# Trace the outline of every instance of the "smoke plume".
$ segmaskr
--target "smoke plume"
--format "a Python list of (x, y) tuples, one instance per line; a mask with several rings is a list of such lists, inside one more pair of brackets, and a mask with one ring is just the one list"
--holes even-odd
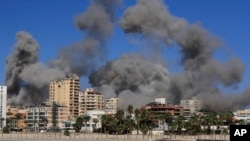
[(39, 56), (38, 57), (39, 48), (38, 44), (34, 38), (28, 32), (17, 32), (17, 43), (14, 50), (7, 59), (6, 64), (6, 78), (5, 82), (8, 87), (8, 102), (11, 104), (17, 104), (26, 105), (39, 104), (47, 98), (48, 98), (48, 86), (49, 82), (63, 76), (68, 73), (75, 73), (79, 76), (86, 76), (106, 57), (106, 41), (113, 35), (113, 26), (115, 19), (115, 15), (114, 10), (117, 4), (121, 4), (121, 0), (93, 0), (92, 4), (88, 7), (87, 11), (76, 16), (75, 21), (75, 26), (85, 34), (84, 38), (80, 41), (70, 46), (64, 48), (60, 48), (57, 59), (49, 61), (48, 65), (38, 62)]
[(101, 91), (106, 94), (107, 97), (116, 97), (116, 95), (119, 95), (119, 98), (124, 102), (123, 105), (124, 106), (128, 104), (132, 104), (136, 106), (143, 106), (139, 104), (145, 104), (153, 99), (156, 95), (166, 95), (166, 92), (170, 83), (169, 76), (168, 72), (165, 67), (160, 64), (155, 64), (146, 60), (146, 58), (139, 56), (135, 54), (128, 54), (130, 55), (123, 54), (119, 59), (109, 62), (98, 70), (90, 75), (89, 79), (91, 84), (100, 88), (100, 92)]
[[(241, 99), (227, 98), (223, 96), (223, 92), (220, 87), (232, 87), (238, 84), (242, 79), (244, 70), (244, 66), (240, 60), (236, 58), (232, 58), (227, 62), (221, 62), (214, 59), (213, 55), (217, 48), (220, 47), (221, 43), (220, 39), (210, 33), (197, 23), (191, 24), (186, 20), (172, 15), (168, 10), (163, 1), (159, 0), (138, 0), (135, 6), (128, 7), (120, 21), (120, 26), (124, 31), (125, 33), (138, 35), (139, 34), (143, 37), (142, 40), (150, 40), (161, 43), (168, 47), (175, 46), (180, 47), (180, 55), (181, 59), (180, 63), (183, 67), (183, 72), (165, 75), (167, 82), (162, 80), (162, 76), (147, 81), (150, 77), (155, 68), (151, 70), (149, 66), (139, 63), (131, 67), (127, 68), (128, 64), (134, 64), (137, 62), (135, 57), (121, 57), (120, 59), (108, 63), (99, 70), (91, 75), (89, 82), (95, 86), (99, 86), (118, 96), (128, 100), (126, 101), (131, 101), (133, 93), (141, 97), (148, 97), (146, 96), (154, 97), (158, 95), (165, 96), (166, 98), (174, 103), (178, 104), (181, 99), (189, 99), (193, 97), (200, 97), (203, 101), (205, 106), (211, 108), (216, 100), (217, 104), (223, 104), (222, 100), (227, 99), (238, 107), (245, 106), (249, 99)], [(227, 104), (229, 105), (220, 105), (218, 110), (222, 111), (231, 109), (233, 105)], [(146, 91), (140, 91), (141, 85), (149, 89)], [(151, 88), (151, 83), (146, 83), (152, 81), (158, 83)], [(157, 52), (158, 48), (155, 48), (152, 53)], [(145, 64), (150, 63), (145, 60), (143, 60)], [(146, 75), (143, 75), (146, 71), (150, 72)], [(164, 66), (160, 66), (166, 70), (167, 70)], [(156, 89), (157, 85), (160, 89)], [(211, 97), (206, 99), (203, 97)], [(136, 70), (140, 68), (138, 72)], [(223, 97), (219, 99), (218, 97)]]
[(85, 37), (83, 40), (68, 47), (60, 49), (58, 53), (58, 59), (51, 61), (51, 66), (58, 68), (66, 72), (75, 73), (79, 76), (86, 76), (95, 69), (106, 56), (106, 41), (111, 37), (113, 33), (114, 23), (114, 9), (116, 5), (121, 1), (117, 0), (94, 0), (92, 5), (88, 7), (87, 11), (76, 16), (75, 20), (75, 24), (77, 28), (85, 33)]
[(10, 104), (24, 105), (28, 105), (36, 103), (40, 103), (48, 97), (48, 90), (46, 86), (50, 81), (59, 77), (63, 75), (59, 70), (48, 68), (44, 65), (38, 62), (39, 55), (38, 57), (39, 48), (38, 44), (34, 38), (28, 32), (21, 31), (16, 34), (17, 43), (15, 44), (13, 52), (9, 55), (6, 61), (6, 78), (5, 83), (8, 87), (8, 96)]

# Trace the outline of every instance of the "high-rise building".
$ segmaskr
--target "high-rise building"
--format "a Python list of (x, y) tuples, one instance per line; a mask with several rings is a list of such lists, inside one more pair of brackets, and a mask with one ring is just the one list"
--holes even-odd
[(201, 110), (202, 106), (201, 100), (196, 99), (198, 98), (193, 97), (192, 99), (188, 100), (181, 100), (180, 105), (183, 106), (184, 110), (187, 111), (187, 114), (192, 114), (200, 111), (198, 110)]
[(94, 89), (92, 88), (87, 88), (85, 92), (84, 93), (80, 93), (79, 104), (79, 114), (82, 115), (86, 114), (88, 112), (86, 111), (95, 110), (103, 110), (104, 108), (104, 102), (103, 95), (99, 92), (94, 91)]
[(7, 110), (6, 112), (7, 106), (7, 86), (0, 86), (0, 121), (1, 119), (0, 124), (0, 128), (2, 129), (5, 125), (6, 127), (6, 114)]
[(60, 78), (51, 82), (50, 81), (49, 94), (49, 101), (54, 101), (57, 105), (67, 107), (69, 112), (69, 119), (73, 119), (79, 115), (79, 101), (80, 83), (80, 79), (77, 75), (73, 74), (69, 74), (62, 78)]
[(119, 99), (117, 98), (108, 98), (110, 99), (106, 99), (105, 108), (105, 112), (108, 114), (115, 114), (117, 112), (118, 108)]

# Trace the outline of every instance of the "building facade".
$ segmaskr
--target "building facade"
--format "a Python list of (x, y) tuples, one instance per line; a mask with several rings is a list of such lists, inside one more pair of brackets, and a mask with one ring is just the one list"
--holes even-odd
[(27, 129), (32, 130), (38, 130), (46, 128), (46, 122), (45, 124), (42, 120), (45, 118), (47, 118), (47, 108), (43, 106), (38, 106), (40, 107), (29, 107), (27, 110), (27, 114), (26, 118), (27, 124)]
[(0, 121), (1, 119), (0, 123), (0, 127), (1, 129), (6, 126), (6, 114), (7, 110), (6, 112), (7, 106), (7, 86), (0, 86)]
[(63, 106), (59, 105), (57, 105), (53, 102), (51, 101), (47, 101), (45, 104), (46, 109), (47, 113), (46, 116), (47, 114), (48, 125), (47, 123), (47, 128), (50, 128), (54, 126), (55, 125), (61, 128), (64, 128), (65, 126), (65, 124), (64, 123), (70, 120), (69, 115), (68, 117), (69, 113), (68, 107)]
[(238, 120), (238, 121), (242, 120), (247, 123), (250, 123), (250, 109), (246, 109), (244, 110), (239, 110), (235, 112), (234, 113), (234, 119)]
[(189, 100), (181, 100), (180, 105), (183, 106), (184, 110), (188, 113), (185, 114), (188, 114), (186, 115), (195, 113), (199, 112), (199, 109), (200, 111), (202, 107), (202, 103), (201, 100), (195, 99), (197, 98), (193, 98)]
[(117, 98), (108, 98), (110, 99), (106, 99), (105, 108), (105, 112), (108, 114), (116, 114), (116, 113), (118, 109), (119, 99)]
[(58, 105), (65, 107), (68, 107), (68, 111), (69, 115), (68, 115), (70, 119), (73, 119), (79, 115), (79, 101), (80, 83), (80, 79), (77, 75), (73, 74), (69, 74), (62, 78), (60, 78), (57, 80), (50, 82), (49, 93), (49, 101), (53, 101)]
[(104, 110), (104, 102), (103, 95), (100, 93), (96, 91), (95, 92), (93, 88), (87, 88), (85, 92), (83, 94), (82, 92), (80, 93), (79, 102), (79, 115), (83, 115), (87, 113), (87, 111), (96, 110)]
[(81, 130), (86, 131), (94, 132), (92, 131), (95, 129), (97, 129), (102, 127), (101, 124), (101, 119), (102, 115), (105, 115), (105, 111), (101, 110), (90, 110), (88, 111), (87, 111), (86, 115), (90, 116), (90, 121), (88, 121), (86, 126), (84, 125)]

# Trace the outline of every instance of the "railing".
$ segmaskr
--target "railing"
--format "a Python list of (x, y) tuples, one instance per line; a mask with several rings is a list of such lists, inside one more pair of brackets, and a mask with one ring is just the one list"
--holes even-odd
[(222, 141), (229, 141), (229, 136), (228, 134), (212, 135), (165, 135), (158, 133), (160, 134), (148, 135), (136, 135), (138, 134), (133, 135), (129, 134), (119, 135), (110, 134), (92, 133), (87, 132), (85, 133), (70, 133), (70, 135), (65, 137), (64, 133), (59, 132), (61, 133), (45, 132), (44, 133), (38, 132), (13, 132), (8, 134), (0, 133), (0, 138), (3, 139), (10, 139), (18, 141), (19, 140), (23, 140), (27, 139), (32, 140), (32, 139), (47, 140), (59, 140), (57, 139), (64, 140), (69, 140), (67, 139), (74, 140), (84, 140), (88, 141), (99, 140), (104, 141), (102, 140), (113, 141), (121, 140), (128, 141), (156, 141), (164, 138), (168, 138), (170, 141), (172, 140), (185, 141), (200, 141), (204, 140), (209, 141), (207, 140), (213, 141), (217, 141), (215, 140)]

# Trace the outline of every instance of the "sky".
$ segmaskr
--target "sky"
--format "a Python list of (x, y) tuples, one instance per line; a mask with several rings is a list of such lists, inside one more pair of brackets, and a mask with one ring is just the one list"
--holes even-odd
[[(4, 85), (5, 73), (5, 62), (8, 55), (13, 49), (16, 42), (15, 36), (18, 31), (27, 31), (36, 39), (40, 47), (39, 60), (46, 63), (47, 61), (56, 57), (58, 48), (69, 46), (75, 42), (82, 40), (84, 35), (82, 31), (78, 30), (74, 24), (74, 18), (79, 14), (85, 11), (90, 4), (90, 0), (76, 0), (72, 1), (66, 0), (35, 0), (37, 1), (29, 0), (0, 0), (0, 81), (0, 85)], [(202, 0), (191, 0), (187, 1), (179, 0), (164, 0), (165, 3), (172, 14), (178, 17), (184, 18), (190, 23), (199, 23), (210, 32), (218, 37), (223, 41), (223, 45), (216, 51), (215, 56), (218, 60), (227, 61), (231, 56), (238, 56), (245, 66), (245, 71), (243, 81), (238, 85), (237, 90), (239, 91), (249, 86), (250, 86), (250, 63), (248, 55), (250, 51), (249, 43), (250, 33), (250, 8), (249, 10), (250, 1), (246, 0), (237, 1), (235, 0), (227, 1), (229, 0)], [(111, 60), (120, 56), (121, 54), (131, 52), (139, 52), (138, 46), (120, 29), (117, 21), (114, 34), (107, 42), (108, 53), (107, 60)], [(173, 48), (166, 48), (164, 51), (164, 57), (166, 60), (170, 73), (181, 70), (177, 63), (180, 57), (178, 55), (177, 50)], [(117, 9), (116, 16), (117, 20), (121, 16), (127, 7), (136, 3), (136, 0), (124, 0), (123, 4)], [(87, 79), (83, 79), (82, 88), (87, 87)]]

